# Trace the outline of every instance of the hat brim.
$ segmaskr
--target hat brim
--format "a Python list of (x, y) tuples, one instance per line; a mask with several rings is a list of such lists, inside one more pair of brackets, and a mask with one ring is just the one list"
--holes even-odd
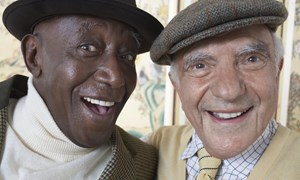
[(84, 0), (84, 4), (82, 0), (74, 0), (70, 1), (66, 0), (51, 0), (47, 1), (43, 0), (19, 0), (10, 5), (3, 13), (3, 22), (10, 33), (20, 40), (27, 34), (32, 33), (32, 28), (39, 22), (50, 17), (61, 15), (68, 15), (73, 14), (86, 15), (104, 18), (109, 18), (123, 22), (134, 28), (141, 36), (141, 47), (139, 53), (143, 53), (149, 51), (151, 45), (158, 34), (162, 31), (163, 27), (158, 20), (148, 13), (136, 7), (115, 1), (91, 0)]

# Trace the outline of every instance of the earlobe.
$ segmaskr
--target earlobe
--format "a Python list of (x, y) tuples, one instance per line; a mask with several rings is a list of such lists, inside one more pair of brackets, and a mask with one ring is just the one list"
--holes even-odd
[(41, 64), (40, 60), (37, 55), (39, 54), (37, 53), (38, 47), (38, 39), (33, 35), (27, 35), (22, 39), (21, 44), (21, 48), (24, 60), (27, 68), (34, 77), (39, 77), (41, 73)]
[(281, 71), (284, 63), (284, 58), (282, 58), (279, 63), (279, 71)]
[(173, 86), (176, 91), (178, 90), (177, 87), (177, 80), (175, 79), (176, 78), (171, 75), (173, 74), (169, 72), (168, 75), (171, 82)]

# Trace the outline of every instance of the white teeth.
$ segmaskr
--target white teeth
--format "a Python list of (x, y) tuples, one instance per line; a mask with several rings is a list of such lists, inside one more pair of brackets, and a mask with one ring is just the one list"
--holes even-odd
[(235, 118), (241, 115), (243, 112), (231, 113), (219, 113), (213, 112), (213, 115), (218, 118), (227, 119)]
[(98, 99), (93, 99), (88, 97), (84, 97), (85, 100), (93, 104), (99, 105), (102, 106), (110, 107), (114, 105), (116, 103), (114, 102), (106, 101), (96, 100)]

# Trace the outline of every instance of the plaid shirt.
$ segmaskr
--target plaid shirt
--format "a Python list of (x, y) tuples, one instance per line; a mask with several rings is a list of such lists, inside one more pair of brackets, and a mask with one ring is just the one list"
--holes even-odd
[[(247, 149), (242, 153), (234, 157), (227, 159), (223, 160), (218, 172), (216, 179), (228, 179), (232, 180), (239, 179), (245, 179), (247, 178), (257, 162), (262, 155), (265, 149), (266, 149), (275, 133), (278, 126), (274, 119), (268, 125), (263, 134)], [(196, 179), (196, 178), (199, 173), (200, 168), (199, 167), (197, 153), (198, 150), (203, 147), (203, 143), (196, 134), (195, 131), (192, 136), (191, 140), (186, 149), (182, 154), (181, 159), (186, 160), (187, 180), (192, 180)]]

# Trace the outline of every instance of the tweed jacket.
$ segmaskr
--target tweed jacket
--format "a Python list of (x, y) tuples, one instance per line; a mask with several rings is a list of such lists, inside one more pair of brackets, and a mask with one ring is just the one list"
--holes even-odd
[[(144, 143), (138, 139), (132, 136), (119, 127), (117, 125), (111, 138), (113, 155), (111, 160), (105, 168), (100, 178), (98, 179), (105, 180), (151, 180), (155, 179), (156, 175), (157, 161), (157, 153), (155, 148), (151, 146)], [(9, 98), (14, 98), (18, 99), (23, 96), (27, 95), (27, 77), (19, 75), (17, 75), (5, 81), (0, 83), (0, 151), (1, 156), (4, 147), (5, 141), (5, 136), (7, 127), (8, 111), (8, 107)], [(2, 158), (0, 156), (0, 164)]]
[[(257, 163), (247, 179), (250, 180), (298, 180), (300, 176), (300, 134), (280, 125), (280, 123), (277, 130), (271, 142), (260, 159)], [(186, 179), (186, 161), (179, 159), (186, 148), (193, 132), (193, 127), (189, 124), (184, 126), (162, 127), (150, 137), (149, 142), (158, 148), (159, 150), (158, 179), (161, 180), (181, 180)]]

